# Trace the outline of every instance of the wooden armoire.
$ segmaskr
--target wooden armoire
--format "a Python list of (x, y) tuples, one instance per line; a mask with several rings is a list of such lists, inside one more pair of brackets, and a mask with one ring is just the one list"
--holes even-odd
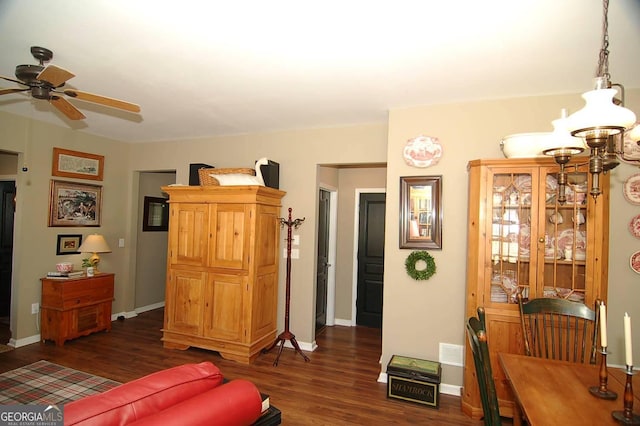
[[(488, 342), (501, 415), (511, 417), (513, 413), (514, 397), (500, 365), (498, 352), (525, 354), (516, 295), (520, 294), (526, 299), (545, 297), (563, 298), (583, 303), (593, 309), (596, 299), (607, 301), (608, 277), (609, 175), (600, 175), (602, 194), (595, 198), (590, 195), (591, 176), (588, 170), (588, 158), (577, 156), (567, 166), (566, 202), (560, 202), (559, 167), (552, 158), (474, 160), (469, 163), (469, 180), (466, 300), (465, 319), (477, 315), (477, 308), (482, 305), (485, 309)], [(481, 418), (483, 413), (472, 354), (467, 343), (463, 381), (462, 410), (473, 418)]]
[(164, 348), (185, 349), (191, 346), (218, 351), (222, 357), (245, 363), (251, 363), (263, 349), (275, 341), (277, 329), (278, 282), (278, 256), (280, 248), (280, 226), (279, 217), (282, 198), (286, 192), (267, 187), (257, 186), (166, 186), (161, 189), (168, 194), (170, 207), (165, 308), (163, 335)]

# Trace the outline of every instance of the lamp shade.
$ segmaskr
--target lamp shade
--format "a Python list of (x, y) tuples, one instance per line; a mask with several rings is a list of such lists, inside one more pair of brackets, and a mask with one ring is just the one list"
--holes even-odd
[(91, 234), (83, 241), (78, 250), (80, 252), (101, 253), (105, 253), (112, 252), (110, 248), (102, 235), (96, 234)]
[(552, 121), (552, 123), (554, 130), (546, 140), (542, 150), (544, 154), (554, 156), (567, 154), (568, 155), (575, 155), (580, 153), (587, 149), (587, 146), (583, 138), (572, 136), (568, 128), (570, 124), (568, 120), (566, 108), (561, 110), (561, 118)]
[(586, 103), (584, 107), (570, 116), (568, 128), (574, 136), (580, 136), (587, 137), (591, 134), (595, 133), (599, 133), (603, 131), (610, 135), (619, 133), (625, 129), (630, 127), (635, 123), (636, 119), (635, 113), (628, 109), (614, 104), (613, 99), (617, 92), (617, 89), (596, 89), (584, 93), (582, 96)]

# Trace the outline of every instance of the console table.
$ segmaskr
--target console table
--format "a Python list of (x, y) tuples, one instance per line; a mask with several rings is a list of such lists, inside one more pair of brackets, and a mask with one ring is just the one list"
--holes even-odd
[(100, 273), (92, 277), (83, 277), (65, 279), (55, 278), (41, 278), (42, 285), (41, 308), (41, 341), (53, 340), (57, 346), (63, 346), (65, 341), (103, 330), (109, 331), (111, 327), (111, 313), (114, 290), (114, 273)]

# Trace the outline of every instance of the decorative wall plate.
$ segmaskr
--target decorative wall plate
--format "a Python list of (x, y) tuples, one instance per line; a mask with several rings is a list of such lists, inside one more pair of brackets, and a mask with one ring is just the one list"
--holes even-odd
[(631, 269), (635, 271), (636, 273), (640, 274), (640, 251), (637, 251), (631, 255), (630, 260), (630, 265)]
[(629, 230), (631, 234), (638, 238), (640, 238), (640, 214), (639, 214), (634, 217), (631, 220), (629, 224)]
[(632, 204), (640, 205), (640, 172), (627, 178), (624, 184), (623, 189), (626, 200)]
[(418, 137), (408, 140), (404, 148), (403, 155), (405, 162), (410, 166), (424, 168), (437, 164), (442, 154), (442, 147), (437, 138), (426, 136), (418, 136)]
[[(627, 131), (624, 134), (623, 140), (625, 156), (620, 155), (619, 158), (624, 162), (631, 164), (637, 164), (638, 161), (640, 161), (640, 147), (636, 141), (632, 140), (628, 133), (631, 133)], [(639, 122), (635, 125), (640, 124)]]

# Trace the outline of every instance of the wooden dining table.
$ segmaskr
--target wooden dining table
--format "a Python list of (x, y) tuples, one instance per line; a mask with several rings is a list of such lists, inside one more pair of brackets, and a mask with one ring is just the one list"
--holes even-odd
[[(612, 416), (612, 411), (624, 411), (623, 403), (626, 374), (621, 368), (607, 367), (608, 379), (606, 388), (618, 394), (616, 400), (607, 400), (592, 395), (588, 388), (599, 385), (599, 366), (546, 359), (515, 354), (499, 353), (499, 361), (515, 395), (517, 403), (531, 426), (542, 425), (595, 425), (621, 425)], [(636, 415), (640, 410), (640, 395), (637, 390), (634, 394), (633, 411)], [(640, 382), (634, 387), (640, 390)]]

